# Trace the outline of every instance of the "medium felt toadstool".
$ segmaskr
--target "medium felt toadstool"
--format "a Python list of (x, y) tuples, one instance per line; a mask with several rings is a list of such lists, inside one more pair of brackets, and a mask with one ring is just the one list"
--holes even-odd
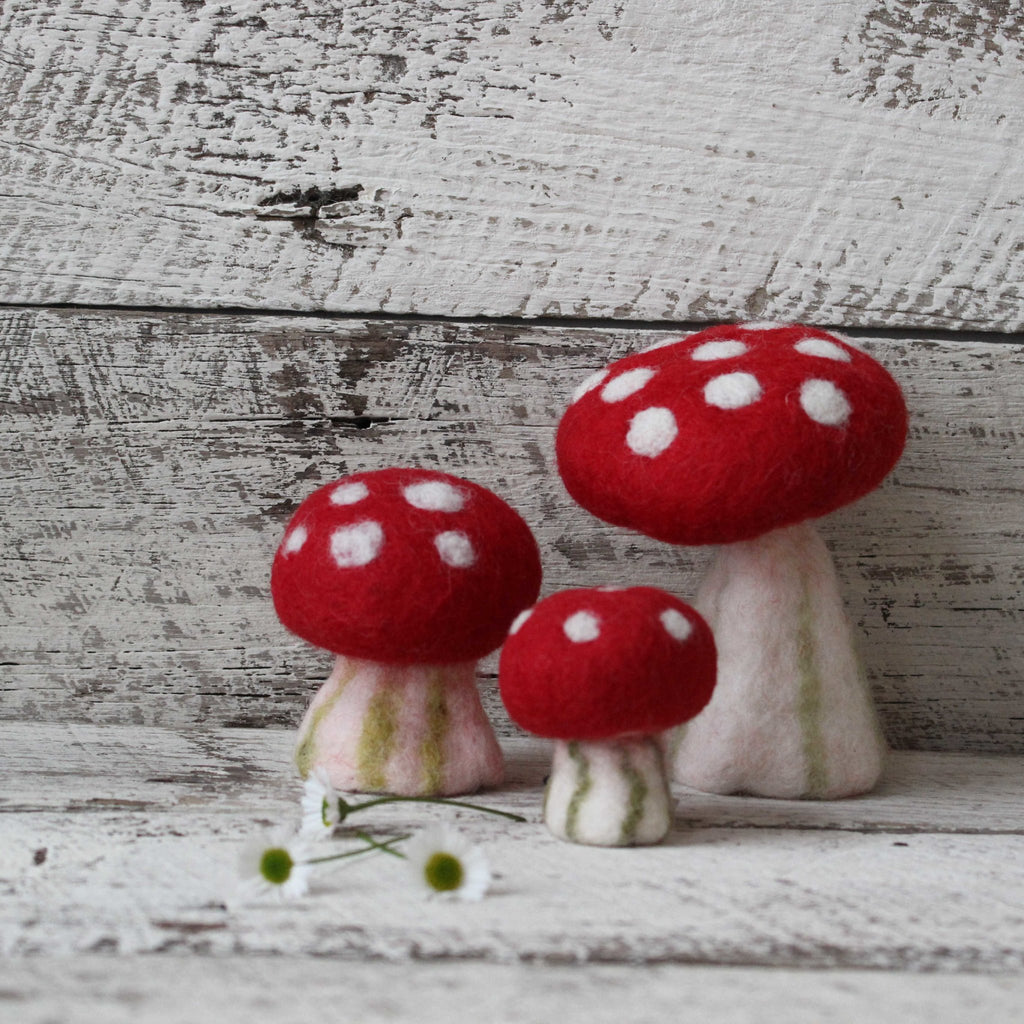
[(555, 740), (553, 766), (545, 795), (544, 812), (546, 825), (559, 838), (590, 845), (615, 846), (659, 843), (671, 825), (671, 805), (661, 733), (695, 716), (707, 703), (715, 683), (715, 644), (707, 624), (691, 607), (664, 591), (644, 586), (626, 589), (604, 588), (563, 591), (548, 597), (516, 619), (501, 655), (499, 678), (501, 695), (511, 718), (530, 733)]
[(714, 792), (746, 792), (765, 796), (835, 798), (869, 790), (880, 776), (885, 746), (839, 593), (831, 557), (811, 521), (874, 490), (899, 459), (907, 432), (907, 412), (899, 386), (877, 361), (834, 335), (809, 327), (744, 324), (713, 328), (617, 361), (585, 382), (559, 424), (557, 458), (565, 486), (578, 503), (605, 520), (678, 545), (722, 545), (695, 602), (714, 630), (719, 653), (718, 684), (709, 708), (682, 733), (675, 756), (676, 778), (690, 786)]
[(320, 488), (302, 502), (289, 523), (273, 564), (271, 586), (276, 612), (284, 625), (300, 637), (337, 655), (333, 672), (313, 700), (300, 727), (296, 758), (302, 776), (322, 767), (335, 788), (346, 791), (388, 792), (403, 795), (452, 795), (499, 783), (503, 768), (500, 749), (482, 707), (475, 683), (475, 661), (499, 646), (515, 616), (536, 600), (542, 578), (538, 549), (527, 524), (504, 501), (480, 485), (436, 471), (397, 468), (355, 474)]

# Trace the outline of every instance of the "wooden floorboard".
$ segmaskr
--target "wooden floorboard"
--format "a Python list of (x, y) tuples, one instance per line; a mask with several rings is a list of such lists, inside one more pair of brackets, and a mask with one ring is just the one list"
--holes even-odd
[(612, 851), (561, 843), (538, 822), (547, 748), (537, 741), (505, 741), (510, 777), (484, 801), (529, 817), (523, 825), (462, 810), (402, 806), (379, 808), (352, 822), (388, 833), (412, 831), (440, 818), (456, 824), (486, 851), (496, 876), (492, 891), (480, 904), (426, 903), (393, 858), (377, 858), (321, 870), (307, 898), (291, 904), (238, 904), (236, 860), (243, 842), (269, 827), (297, 823), (299, 790), (288, 761), (293, 734), (267, 730), (201, 732), (24, 723), (3, 725), (0, 735), (11, 772), (0, 809), (3, 856), (0, 949), (5, 955), (60, 956), (84, 953), (286, 954), (397, 962), (471, 960), (489, 963), (710, 965), (1004, 972), (1024, 970), (1024, 838), (1020, 820), (1021, 766), (1019, 758), (907, 753), (895, 757), (885, 784), (871, 797), (828, 804), (710, 797), (676, 789), (676, 825), (663, 846)]
[[(1, 722), (6, 782), (0, 798), (0, 814), (47, 813), (73, 815), (127, 808), (145, 814), (172, 811), (181, 805), (195, 811), (240, 813), (252, 809), (254, 799), (266, 800), (278, 809), (290, 807), (300, 789), (291, 761), (296, 732), (277, 729), (173, 729), (76, 723)], [(1013, 774), (1019, 761), (1007, 756), (929, 752), (891, 752), (883, 784), (870, 796), (839, 801), (797, 801), (717, 796), (681, 787), (677, 794), (676, 821), (683, 833), (690, 828), (756, 828), (863, 832), (997, 834), (1024, 834), (1024, 820), (1019, 812), (1020, 780)], [(550, 766), (550, 744), (534, 738), (505, 738), (507, 776), (501, 797), (517, 813), (536, 814), (538, 796)]]
[(247, 1024), (255, 1019), (290, 1024), (332, 1014), (370, 1024), (446, 1024), (472, 1016), (489, 1024), (621, 1024), (653, 1024), (683, 1018), (711, 1020), (718, 1024), (817, 1024), (826, 1019), (832, 1024), (961, 1024), (966, 1020), (1015, 1020), (1024, 990), (1024, 978), (1008, 976), (911, 974), (900, 972), (774, 970), (637, 965), (562, 966), (444, 962), (428, 963), (350, 963), (331, 958), (236, 957), (108, 957), (94, 955), (69, 958), (39, 957), (6, 963), (0, 996), (0, 1008), (16, 1016), (19, 1024), (138, 1024)]

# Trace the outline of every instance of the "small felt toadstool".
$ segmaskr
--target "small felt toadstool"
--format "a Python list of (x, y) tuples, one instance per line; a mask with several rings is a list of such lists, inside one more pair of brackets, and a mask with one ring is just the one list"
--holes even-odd
[(475, 687), (475, 661), (499, 646), (515, 616), (535, 601), (542, 577), (537, 545), (525, 521), (497, 495), (469, 481), (436, 471), (397, 468), (355, 474), (320, 488), (302, 502), (289, 523), (273, 564), (271, 586), (276, 611), (283, 624), (298, 636), (337, 655), (334, 670), (312, 702), (301, 725), (295, 759), (302, 776), (322, 767), (335, 789), (413, 795), (452, 795), (499, 783), (503, 769), (501, 753)]
[(712, 792), (746, 792), (765, 796), (835, 798), (869, 790), (879, 778), (885, 747), (827, 549), (811, 521), (873, 490), (898, 461), (907, 434), (907, 412), (899, 386), (877, 361), (840, 338), (812, 327), (743, 324), (713, 328), (617, 361), (585, 382), (559, 424), (557, 458), (565, 486), (578, 503), (605, 520), (678, 545), (722, 545), (716, 560), (695, 601), (714, 631), (719, 654), (718, 685), (707, 711), (683, 731), (674, 760), (678, 781)]
[(559, 838), (590, 845), (615, 846), (659, 843), (671, 825), (671, 805), (661, 733), (693, 717), (706, 705), (715, 683), (715, 644), (707, 624), (691, 607), (664, 591), (647, 587), (572, 590), (555, 593), (518, 617), (503, 648), (499, 673), (500, 694), (511, 718), (530, 733), (555, 740), (553, 766), (545, 795), (544, 816), (548, 828)]

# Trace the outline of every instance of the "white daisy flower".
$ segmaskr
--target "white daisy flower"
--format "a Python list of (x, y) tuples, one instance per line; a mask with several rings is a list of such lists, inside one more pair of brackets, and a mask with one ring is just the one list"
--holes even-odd
[(307, 841), (289, 832), (280, 830), (247, 842), (240, 855), (239, 868), (241, 876), (239, 891), (240, 898), (245, 901), (271, 896), (281, 899), (295, 899), (304, 895), (308, 890), (312, 866), (309, 862), (311, 853)]
[(340, 802), (339, 794), (333, 787), (326, 772), (321, 768), (317, 768), (305, 781), (303, 795), (301, 799), (302, 819), (300, 830), (301, 835), (313, 838), (328, 838), (341, 819)]
[(419, 832), (410, 839), (404, 850), (416, 884), (428, 895), (450, 897), (465, 900), (480, 900), (491, 883), (491, 871), (483, 851), (452, 828), (442, 825), (437, 825)]

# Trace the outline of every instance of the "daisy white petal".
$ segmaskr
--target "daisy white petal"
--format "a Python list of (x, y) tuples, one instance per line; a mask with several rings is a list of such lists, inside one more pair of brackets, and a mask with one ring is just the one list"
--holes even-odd
[(272, 896), (281, 899), (295, 899), (304, 895), (308, 890), (312, 866), (309, 862), (311, 852), (306, 840), (286, 831), (279, 830), (252, 840), (245, 844), (240, 854), (239, 867), (240, 875), (239, 896), (244, 901)]
[(426, 895), (479, 901), (486, 892), (491, 882), (491, 871), (483, 851), (455, 830), (442, 824), (424, 830), (411, 838), (404, 849), (414, 882)]
[(316, 838), (328, 838), (340, 820), (339, 795), (332, 785), (326, 772), (321, 768), (317, 768), (306, 780), (301, 801), (302, 819), (300, 830), (301, 835)]

